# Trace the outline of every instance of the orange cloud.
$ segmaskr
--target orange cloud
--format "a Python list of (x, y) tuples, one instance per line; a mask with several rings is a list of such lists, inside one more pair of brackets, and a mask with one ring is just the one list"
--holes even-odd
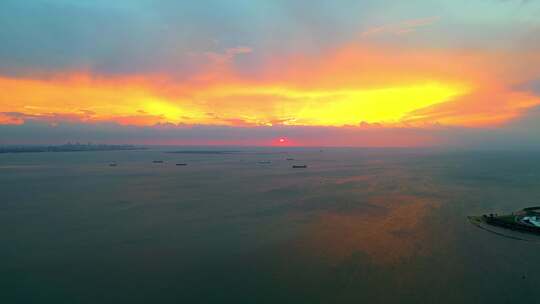
[[(84, 73), (69, 73), (46, 78), (28, 78), (0, 77), (0, 114), (0, 124), (20, 124), (27, 118), (50, 120), (66, 118), (88, 123), (110, 121), (126, 125), (187, 124), (242, 126), (291, 125), (316, 126), (359, 126), (364, 123), (386, 126), (421, 126), (433, 124), (472, 126), (499, 124), (515, 117), (540, 102), (539, 98), (513, 89), (514, 85), (531, 77), (533, 71), (510, 60), (513, 54), (484, 54), (477, 52), (453, 52), (434, 50), (396, 50), (388, 48), (350, 44), (319, 56), (310, 57), (300, 56), (268, 59), (267, 66), (249, 79), (236, 71), (231, 62), (235, 55), (252, 52), (250, 48), (238, 48), (210, 56), (220, 64), (212, 64), (188, 80), (178, 81), (165, 75), (97, 76)], [(537, 55), (529, 55), (529, 62), (540, 62)], [(428, 21), (411, 22), (411, 25), (428, 25)], [(22, 113), (18, 117), (5, 113)]]
[(0, 125), (20, 125), (24, 123), (24, 119), (21, 118), (9, 113), (0, 113)]

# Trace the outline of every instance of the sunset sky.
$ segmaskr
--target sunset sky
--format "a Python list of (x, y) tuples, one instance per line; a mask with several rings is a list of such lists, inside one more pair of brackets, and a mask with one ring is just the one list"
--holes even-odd
[(442, 0), (380, 1), (266, 0), (189, 1), (157, 0), (3, 0), (0, 4), (0, 144), (63, 143), (69, 141), (142, 144), (352, 146), (494, 146), (498, 147), (540, 145), (540, 1), (528, 0)]

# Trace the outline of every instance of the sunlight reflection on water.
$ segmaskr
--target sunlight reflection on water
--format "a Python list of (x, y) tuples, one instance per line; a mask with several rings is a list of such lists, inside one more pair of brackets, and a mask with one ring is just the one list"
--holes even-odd
[[(78, 302), (91, 300), (112, 303), (116, 300), (135, 302), (188, 300), (221, 303), (225, 301), (244, 302), (355, 302), (365, 300), (388, 303), (439, 301), (443, 303), (463, 302), (471, 297), (498, 300), (509, 292), (520, 293), (524, 298), (535, 296), (529, 287), (540, 282), (535, 252), (526, 244), (511, 242), (480, 231), (467, 222), (466, 215), (497, 211), (501, 213), (518, 209), (529, 201), (540, 200), (540, 183), (533, 173), (540, 170), (539, 155), (531, 153), (458, 152), (400, 149), (291, 149), (287, 150), (255, 148), (235, 153), (163, 153), (174, 149), (163, 149), (141, 151), (24, 154), (0, 156), (0, 183), (2, 191), (0, 244), (5, 248), (0, 254), (3, 261), (0, 293), (8, 296), (8, 302)], [(307, 164), (308, 168), (294, 170), (288, 158)], [(487, 275), (490, 279), (490, 285), (479, 284)], [(500, 286), (500, 293), (489, 286)], [(114, 160), (118, 167), (107, 166)], [(180, 162), (188, 166), (174, 166)]]

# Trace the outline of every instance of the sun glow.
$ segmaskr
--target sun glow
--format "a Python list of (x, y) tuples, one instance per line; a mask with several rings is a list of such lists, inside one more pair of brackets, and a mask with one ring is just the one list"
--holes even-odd
[[(412, 85), (391, 87), (387, 88), (365, 89), (308, 90), (304, 90), (281, 88), (251, 88), (247, 91), (253, 96), (269, 96), (277, 101), (273, 119), (281, 122), (286, 125), (303, 125), (334, 126), (357, 125), (362, 122), (370, 123), (391, 124), (400, 123), (406, 116), (419, 109), (445, 102), (454, 97), (465, 94), (470, 90), (466, 85), (444, 84), (434, 82)], [(229, 88), (227, 92), (233, 96), (241, 96), (245, 93), (239, 88), (235, 91)]]
[[(0, 112), (9, 113), (23, 113), (34, 118), (63, 117), (87, 122), (102, 121), (113, 121), (121, 124), (142, 125), (152, 125), (160, 123), (187, 124), (268, 126), (273, 125), (335, 126), (358, 125), (362, 123), (395, 124), (401, 122), (417, 110), (448, 101), (454, 97), (469, 92), (466, 85), (429, 82), (399, 86), (372, 88), (335, 88), (319, 89), (279, 85), (251, 84), (244, 83), (215, 85), (199, 88), (180, 88), (176, 83), (168, 82), (166, 92), (154, 86), (152, 80), (144, 81), (137, 79), (94, 79), (82, 76), (75, 76), (67, 79), (56, 79), (36, 80), (0, 78), (1, 98), (11, 102), (0, 104)], [(12, 118), (5, 116), (0, 122), (5, 124), (20, 123), (22, 117)]]
[(162, 117), (169, 122), (174, 123), (178, 123), (182, 121), (182, 117), (185, 112), (179, 106), (154, 98), (147, 98), (141, 102), (141, 107), (140, 114), (147, 114)]

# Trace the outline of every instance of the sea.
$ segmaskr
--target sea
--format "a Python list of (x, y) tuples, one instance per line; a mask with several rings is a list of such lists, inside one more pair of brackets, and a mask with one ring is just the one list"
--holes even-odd
[(540, 204), (540, 153), (533, 151), (476, 150), (427, 148), (171, 147), (162, 146), (139, 150), (0, 154), (0, 303), (391, 303), (537, 303), (540, 283), (539, 243), (511, 239), (480, 229), (469, 222), (467, 216), (488, 213), (501, 214)]

